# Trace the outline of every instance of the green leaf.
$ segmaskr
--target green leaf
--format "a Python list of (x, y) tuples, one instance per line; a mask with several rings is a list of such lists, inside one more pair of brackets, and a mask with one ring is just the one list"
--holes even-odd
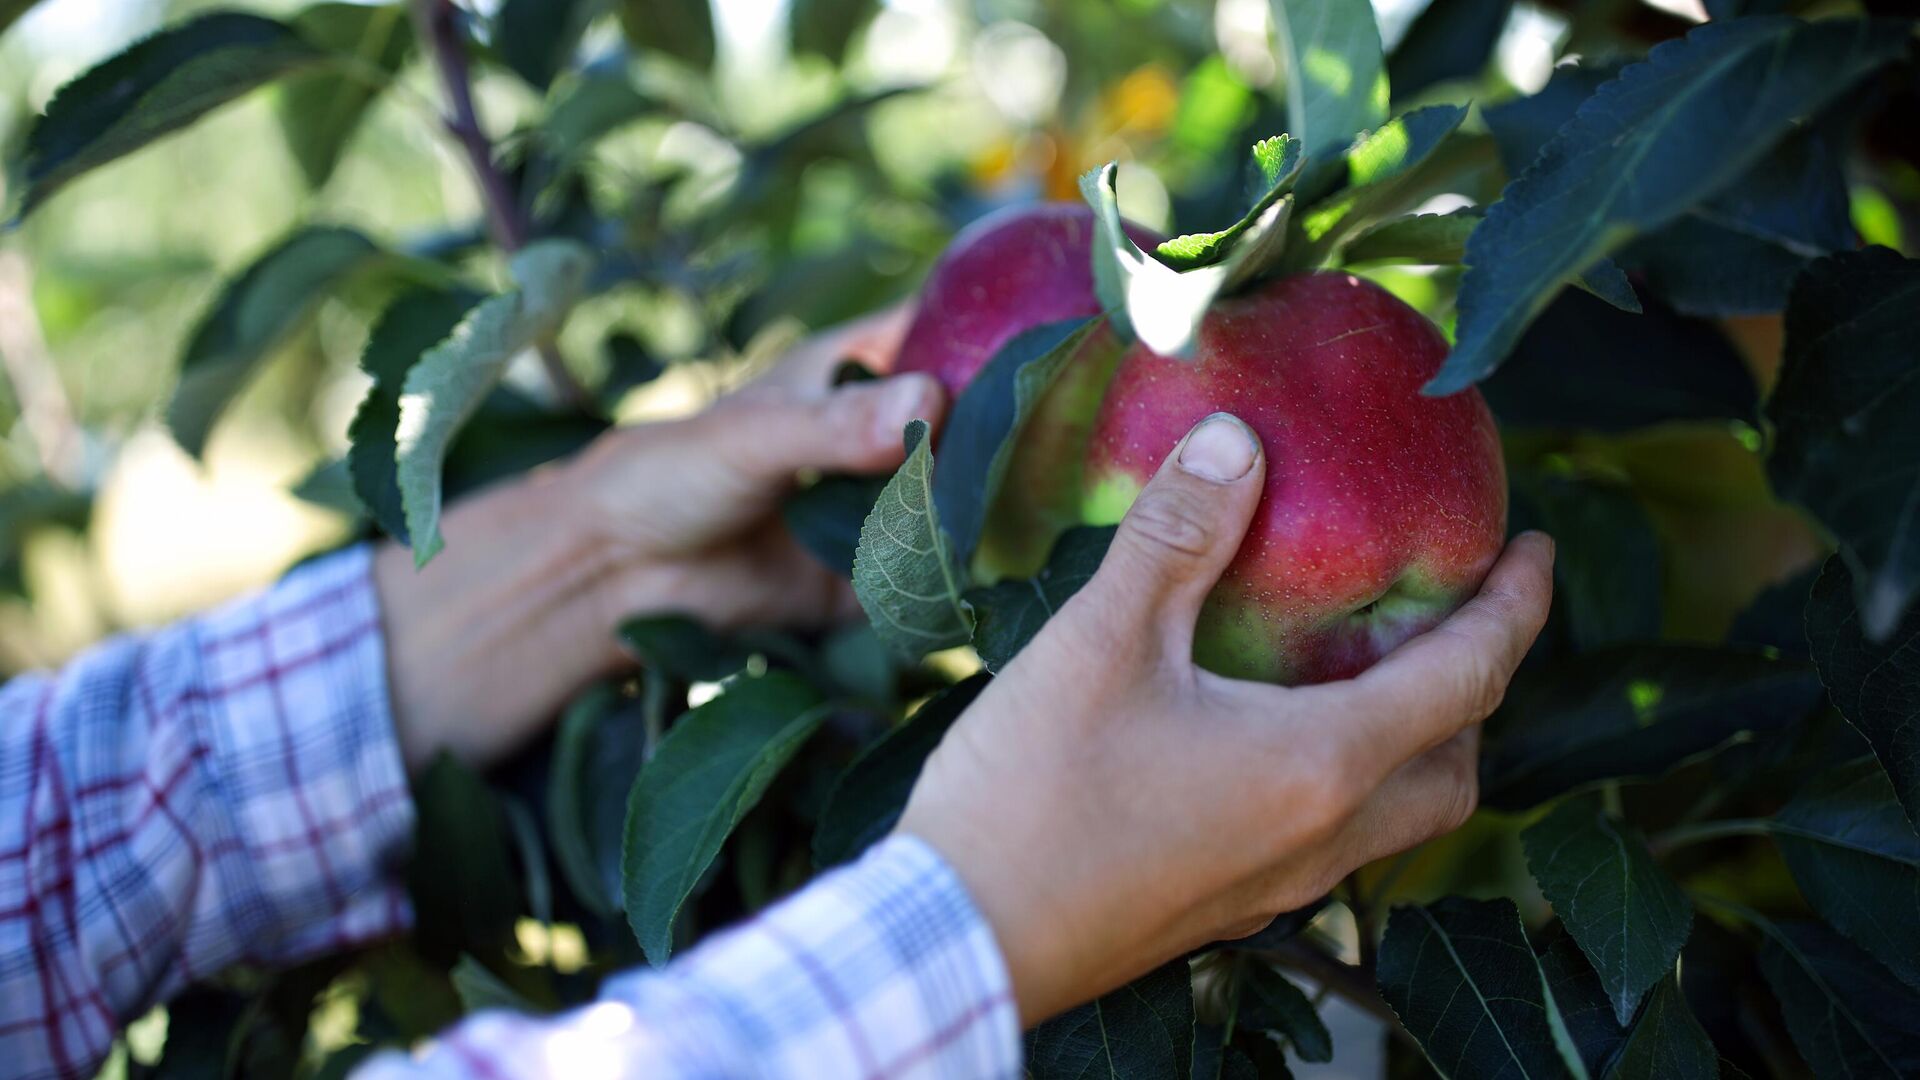
[(666, 53), (702, 71), (711, 67), (715, 59), (716, 43), (712, 9), (708, 0), (623, 0), (620, 11), (622, 23), (629, 40), (642, 49)]
[(1421, 11), (1395, 46), (1387, 64), (1394, 100), (1406, 100), (1437, 83), (1476, 76), (1486, 69), (1513, 6), (1513, 0), (1436, 0)]
[(59, 90), (27, 134), (20, 158), (15, 162), (9, 188), (21, 192), (17, 215), (23, 217), (72, 179), (188, 125), (268, 81), (321, 64), (327, 55), (284, 24), (254, 15), (224, 12), (205, 15), (155, 33), (89, 70)]
[(528, 246), (511, 259), (517, 289), (486, 299), (470, 311), (447, 338), (419, 358), (404, 378), (396, 437), (397, 478), (416, 566), (424, 566), (443, 546), (438, 527), (442, 500), (442, 466), (453, 438), (494, 387), (511, 358), (555, 333), (584, 289), (594, 258), (586, 248), (569, 240), (545, 240)]
[(747, 664), (755, 650), (745, 642), (715, 633), (691, 617), (675, 614), (630, 618), (620, 625), (619, 636), (624, 646), (637, 657), (645, 668), (682, 682), (719, 681), (737, 673)]
[(1718, 1052), (1688, 1007), (1675, 978), (1670, 974), (1655, 985), (1644, 1007), (1606, 1076), (1608, 1080), (1715, 1080), (1720, 1073)]
[(901, 656), (912, 659), (933, 651), (965, 643), (971, 637), (973, 617), (962, 596), (964, 578), (940, 521), (934, 496), (934, 462), (927, 438), (928, 424), (916, 418), (906, 426), (907, 459), (886, 486), (863, 526), (852, 575), (857, 598), (882, 639)]
[(539, 825), (530, 809), (522, 799), (510, 793), (504, 793), (499, 797), (517, 857), (527, 912), (534, 920), (544, 923), (553, 923), (552, 889), (545, 843)]
[(413, 790), (417, 815), (416, 842), (408, 878), (418, 920), (417, 940), (427, 954), (450, 963), (458, 952), (469, 951), (491, 956), (503, 951), (513, 940), (513, 928), (519, 916), (521, 892), (512, 873), (509, 836), (499, 801), (479, 776), (443, 751), (414, 781)]
[(1396, 907), (1390, 916), (1377, 963), (1377, 977), (1383, 996), (1442, 1077), (1478, 1080), (1539, 1080), (1586, 1075), (1576, 1054), (1570, 1064), (1554, 1033), (1561, 1024), (1512, 900), (1477, 901), (1448, 896), (1426, 907)]
[(1426, 392), (1443, 395), (1477, 382), (1497, 366), (1560, 286), (1634, 237), (1668, 223), (1728, 186), (1774, 145), (1867, 73), (1903, 54), (1907, 36), (1899, 24), (1835, 19), (1809, 24), (1786, 18), (1757, 17), (1697, 27), (1684, 38), (1655, 46), (1646, 62), (1631, 65), (1597, 91), (1493, 206), (1468, 245), (1468, 268), (1459, 297), (1458, 344)]
[(1195, 1024), (1192, 1001), (1191, 976), (1186, 959), (1171, 962), (1118, 990), (1044, 1022), (1029, 1032), (1025, 1038), (1028, 1073), (1034, 1080), (1082, 1080), (1092, 1076), (1185, 1078), (1192, 1074)]
[(1062, 371), (1088, 341), (1103, 329), (1098, 318), (1057, 321), (1022, 331), (1002, 346), (953, 402), (940, 434), (939, 463), (931, 484), (938, 521), (949, 542), (955, 564), (969, 565), (988, 517), (988, 511), (1005, 478), (1018, 438), (1040, 401)]
[(820, 56), (837, 66), (844, 61), (848, 47), (855, 33), (879, 11), (879, 0), (792, 0), (788, 7), (791, 49), (795, 55), (811, 54)]
[(544, 1012), (509, 985), (471, 955), (463, 953), (448, 976), (464, 1010), (469, 1014), (487, 1010), (500, 1010), (529, 1015), (538, 1015)]
[(1791, 1038), (1817, 1076), (1881, 1080), (1895, 1080), (1920, 1074), (1920, 994), (1892, 977), (1871, 955), (1827, 928), (1813, 923), (1781, 923), (1768, 926), (1759, 954), (1759, 968), (1778, 1000)]
[(196, 327), (180, 361), (180, 381), (167, 408), (168, 423), (181, 446), (195, 456), (201, 455), (214, 422), (260, 363), (310, 318), (322, 300), (387, 258), (382, 250), (358, 231), (337, 227), (310, 227), (296, 231), (261, 256), (227, 286)]
[(1568, 800), (1522, 832), (1521, 839), (1532, 874), (1570, 934), (1582, 948), (1605, 987), (1618, 1023), (1629, 1022), (1648, 989), (1671, 971), (1690, 930), (1694, 909), (1675, 882), (1655, 863), (1640, 833), (1583, 800)]
[(369, 108), (408, 60), (414, 49), (413, 28), (404, 4), (396, 3), (375, 6), (331, 1), (310, 6), (294, 17), (293, 26), (303, 38), (337, 57), (320, 70), (292, 76), (281, 83), (276, 101), (278, 121), (291, 153), (312, 189), (322, 188), (334, 171), (344, 150)]
[(1329, 164), (1362, 132), (1376, 129), (1386, 120), (1389, 94), (1381, 41), (1372, 5), (1366, 0), (1273, 0), (1272, 9), (1287, 86), (1287, 130), (1302, 143), (1308, 159)]
[(1597, 974), (1572, 938), (1562, 933), (1536, 957), (1566, 1034), (1566, 1042), (1580, 1058), (1589, 1076), (1604, 1076), (1608, 1065), (1625, 1041), (1629, 1030), (1615, 1018), (1612, 1004)]
[(395, 437), (400, 417), (400, 397), (407, 374), (422, 355), (444, 340), (483, 297), (475, 291), (422, 288), (403, 294), (388, 307), (369, 333), (359, 364), (372, 381), (349, 427), (348, 463), (355, 492), (374, 522), (389, 535), (405, 543), (408, 535), (397, 474)]
[(692, 889), (716, 857), (726, 839), (780, 771), (818, 727), (825, 715), (818, 693), (800, 679), (782, 672), (758, 678), (742, 677), (729, 682), (721, 694), (681, 717), (636, 779), (630, 797), (624, 841), (624, 902), (631, 927), (650, 963), (664, 964), (673, 948), (673, 923)]
[(1584, 293), (1565, 289), (1528, 329), (1506, 363), (1480, 386), (1502, 426), (1622, 432), (1673, 421), (1735, 419), (1757, 426), (1759, 391), (1749, 367), (1719, 327), (1704, 320), (1680, 317), (1655, 301), (1638, 316), (1623, 313)]
[(1061, 535), (1042, 570), (1032, 579), (1002, 582), (968, 591), (967, 600), (976, 613), (973, 644), (988, 670), (999, 674), (1057, 610), (1095, 574), (1117, 529), (1110, 527), (1076, 527)]
[(862, 526), (873, 511), (887, 484), (887, 478), (837, 474), (824, 476), (813, 484), (793, 494), (782, 506), (782, 517), (786, 526), (800, 544), (828, 567), (845, 576), (852, 575)]
[(1501, 707), (1489, 722), (1481, 770), (1482, 802), (1490, 807), (1517, 811), (1600, 780), (1654, 777), (1749, 734), (1778, 731), (1806, 714), (1821, 699), (1818, 679), (1808, 665), (1743, 650), (1674, 644), (1614, 647), (1539, 665), (1516, 677)]
[(607, 370), (595, 392), (604, 408), (611, 411), (627, 393), (656, 379), (666, 371), (667, 366), (654, 356), (639, 339), (630, 333), (621, 332), (610, 335), (602, 345), (607, 361)]
[(1298, 142), (1283, 134), (1259, 141), (1250, 149), (1259, 179), (1258, 189), (1261, 193), (1250, 208), (1238, 221), (1221, 231), (1180, 235), (1162, 243), (1155, 249), (1159, 260), (1177, 270), (1184, 271), (1222, 261), (1241, 238), (1256, 226), (1273, 204), (1290, 192), (1304, 163)]
[(1463, 207), (1445, 214), (1415, 214), (1386, 220), (1356, 232), (1342, 250), (1342, 262), (1350, 264), (1377, 262), (1403, 262), (1434, 265), (1455, 264), (1462, 260), (1467, 239), (1484, 215), (1484, 208)]
[(1774, 818), (1773, 835), (1801, 892), (1822, 917), (1879, 959), (1906, 983), (1920, 988), (1920, 838), (1902, 812), (1886, 776), (1875, 761), (1865, 760), (1815, 776)]
[(620, 911), (622, 842), (628, 794), (647, 757), (646, 731), (641, 704), (624, 697), (615, 685), (602, 683), (586, 691), (567, 706), (557, 726), (547, 792), (547, 820), (555, 859), (570, 888), (584, 906), (606, 917)]
[(1463, 122), (1468, 110), (1461, 106), (1439, 105), (1413, 110), (1361, 136), (1344, 155), (1348, 187), (1310, 207), (1300, 218), (1300, 230), (1307, 242), (1296, 259), (1300, 266), (1314, 266), (1336, 260), (1343, 243), (1359, 228), (1425, 200), (1429, 192), (1416, 189), (1417, 170)]
[(1862, 624), (1869, 639), (1884, 640), (1894, 631), (1920, 586), (1920, 468), (1920, 424), (1920, 370), (1914, 363), (1915, 310), (1920, 309), (1920, 260), (1906, 259), (1886, 248), (1871, 248), (1814, 261), (1796, 282), (1786, 317), (1786, 344), (1780, 376), (1767, 410), (1778, 431), (1768, 470), (1777, 493), (1810, 509), (1840, 539), (1842, 557), (1854, 580)]
[(588, 68), (561, 82), (544, 119), (530, 134), (562, 164), (571, 163), (582, 157), (604, 136), (642, 117), (658, 105), (639, 89), (624, 66), (609, 68), (596, 66)]
[(1646, 511), (1628, 489), (1566, 476), (1516, 470), (1512, 478), (1514, 493), (1512, 516), (1516, 528), (1540, 528), (1558, 539), (1554, 569), (1556, 595), (1572, 642), (1580, 651), (1658, 638), (1662, 620), (1662, 554), (1659, 538)]
[(1331, 1061), (1333, 1052), (1332, 1037), (1313, 1004), (1302, 990), (1280, 972), (1256, 961), (1244, 968), (1240, 991), (1239, 1025), (1253, 1029), (1273, 1031), (1283, 1037), (1302, 1061), (1319, 1064)]
[(1622, 311), (1638, 314), (1642, 311), (1641, 303), (1625, 273), (1611, 260), (1602, 259), (1574, 279), (1571, 284), (1583, 291)]
[(607, 7), (605, 0), (505, 0), (495, 16), (494, 42), (505, 64), (536, 89), (545, 91), (558, 73), (567, 67), (588, 24)]
[(1081, 193), (1094, 209), (1096, 225), (1093, 253), (1096, 290), (1114, 327), (1125, 337), (1134, 337), (1158, 354), (1191, 359), (1201, 321), (1217, 295), (1247, 281), (1275, 264), (1284, 246), (1292, 207), (1290, 195), (1269, 204), (1252, 225), (1238, 234), (1225, 258), (1181, 273), (1140, 250), (1121, 225), (1115, 183), (1118, 169), (1111, 162), (1081, 177)]
[(1854, 599), (1858, 592), (1842, 557), (1831, 557), (1814, 585), (1805, 613), (1806, 634), (1814, 661), (1834, 706), (1865, 738), (1887, 774), (1909, 821), (1920, 824), (1920, 689), (1920, 611), (1912, 611), (1885, 641), (1872, 641), (1864, 632)]
[(823, 870), (851, 860), (891, 831), (905, 808), (910, 793), (925, 762), (954, 722), (990, 680), (986, 675), (976, 675), (937, 694), (926, 702), (903, 724), (890, 731), (860, 753), (835, 782), (826, 799), (812, 842), (814, 866)]

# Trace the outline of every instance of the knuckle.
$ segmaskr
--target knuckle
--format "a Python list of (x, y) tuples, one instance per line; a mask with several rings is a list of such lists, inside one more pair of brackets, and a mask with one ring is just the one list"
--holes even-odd
[(1164, 560), (1187, 562), (1204, 558), (1211, 551), (1216, 531), (1199, 499), (1177, 488), (1146, 493), (1128, 513), (1123, 528), (1137, 543)]

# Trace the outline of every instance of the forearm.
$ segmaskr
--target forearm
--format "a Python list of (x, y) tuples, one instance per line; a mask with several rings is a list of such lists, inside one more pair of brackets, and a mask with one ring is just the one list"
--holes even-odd
[(381, 643), (364, 550), (311, 563), (266, 593), (152, 634), (105, 643), (54, 675), (23, 676), (0, 690), (0, 1056), (12, 1076), (90, 1076), (120, 1026), (187, 984), (243, 962), (273, 968), (402, 930), (410, 917), (395, 874), (412, 833), (412, 809), (388, 718)]
[(993, 1078), (1016, 1075), (1021, 1062), (1017, 1020), (1003, 964), (991, 933), (958, 879), (933, 850), (914, 838), (895, 837), (850, 867), (828, 875), (740, 928), (717, 936), (665, 968), (612, 978), (594, 1006), (546, 1018), (483, 1012), (441, 1036), (425, 1059), (409, 1061), (392, 1054), (368, 1066), (359, 1080), (557, 1077), (606, 1068), (626, 1077), (739, 1076), (864, 1080), (898, 1076)]

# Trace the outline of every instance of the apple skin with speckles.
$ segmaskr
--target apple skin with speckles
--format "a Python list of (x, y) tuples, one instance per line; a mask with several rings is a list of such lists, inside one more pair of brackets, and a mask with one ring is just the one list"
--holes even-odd
[(1082, 519), (1091, 524), (1116, 523), (1183, 434), (1217, 410), (1233, 413), (1259, 434), (1268, 463), (1264, 491), (1246, 539), (1204, 607), (1196, 635), (1195, 660), (1218, 674), (1293, 685), (1351, 678), (1412, 636), (1431, 628), (1473, 595), (1504, 545), (1507, 487), (1499, 438), (1490, 412), (1476, 389), (1436, 398), (1419, 393), (1448, 354), (1445, 338), (1421, 314), (1371, 282), (1343, 273), (1313, 273), (1286, 278), (1217, 304), (1203, 321), (1194, 362), (1166, 358), (1135, 344), (1121, 360), (1094, 422), (1083, 473)]
[[(996, 352), (1018, 333), (1046, 323), (1097, 315), (1103, 309), (1095, 293), (1091, 255), (1096, 220), (1086, 204), (1064, 202), (1019, 205), (991, 213), (961, 230), (930, 273), (922, 290), (919, 308), (900, 349), (895, 370), (925, 372), (939, 379), (950, 396), (957, 396)], [(1128, 234), (1149, 251), (1163, 239), (1144, 227), (1127, 222)]]

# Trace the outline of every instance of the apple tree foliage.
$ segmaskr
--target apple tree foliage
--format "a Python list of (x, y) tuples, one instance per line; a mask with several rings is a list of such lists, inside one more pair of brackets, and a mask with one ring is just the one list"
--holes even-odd
[[(1246, 940), (1201, 949), (1027, 1034), (1033, 1076), (1272, 1077), (1340, 1053), (1315, 1005), (1331, 994), (1375, 1018), (1395, 1077), (1920, 1076), (1920, 259), (1920, 71), (1915, 24), (1886, 3), (1709, 0), (1695, 20), (1650, 7), (1557, 0), (1559, 62), (1540, 86), (1519, 89), (1496, 63), (1512, 0), (1431, 0), (1387, 47), (1367, 0), (1272, 0), (1265, 87), (1221, 62), (1205, 0), (1077, 1), (1019, 9), (1066, 52), (1063, 126), (1131, 71), (1174, 71), (1182, 112), (1143, 159), (1163, 172), (1177, 238), (1143, 252), (1118, 227), (1127, 173), (1093, 160), (1070, 161), (1101, 224), (1093, 260), (1106, 314), (1017, 336), (957, 401), (937, 440), (916, 423), (894, 477), (821, 476), (788, 503), (786, 525), (853, 582), (872, 623), (818, 635), (714, 633), (683, 617), (636, 618), (621, 630), (637, 673), (583, 693), (535, 753), (485, 778), (443, 759), (419, 777), (412, 937), (284, 973), (244, 972), (178, 999), (154, 1075), (340, 1075), (374, 1048), (416, 1041), (474, 1008), (550, 1011), (588, 1000), (604, 974), (670, 955), (850, 858), (893, 825), (920, 766), (961, 711), (1098, 565), (1111, 530), (1069, 530), (1032, 581), (974, 581), (971, 561), (1037, 399), (1088, 353), (1134, 337), (1180, 355), (1209, 302), (1274, 274), (1341, 266), (1378, 279), (1442, 322), (1454, 350), (1427, 393), (1482, 388), (1505, 432), (1515, 527), (1547, 527), (1561, 541), (1553, 618), (1485, 733), (1481, 813), (1461, 832), (1355, 874), (1329, 897)], [(667, 292), (697, 314), (701, 356), (753, 354), (784, 318), (820, 326), (905, 294), (949, 234), (991, 202), (964, 179), (915, 189), (880, 166), (872, 121), (895, 98), (941, 93), (937, 85), (876, 88), (855, 76), (856, 47), (881, 6), (868, 0), (791, 0), (789, 48), (831, 76), (839, 99), (782, 131), (742, 130), (715, 89), (716, 21), (705, 0), (506, 0), (483, 16), (441, 0), (320, 4), (280, 15), (218, 10), (178, 20), (73, 79), (9, 151), (9, 214), (22, 221), (73, 181), (267, 86), (302, 181), (327, 185), (368, 109), (417, 71), (483, 212), (429, 237), (386, 236), (336, 220), (302, 224), (235, 271), (179, 346), (179, 382), (163, 414), (182, 447), (197, 455), (232, 401), (330, 296), (371, 306), (350, 452), (304, 488), (431, 560), (447, 499), (575, 450), (606, 428), (612, 402), (672, 366), (632, 334), (608, 334), (594, 356), (563, 353), (562, 332), (583, 304)], [(634, 123), (695, 125), (727, 152), (728, 168), (623, 172), (604, 156), (608, 139)], [(811, 168), (830, 166), (891, 215), (864, 215), (829, 244), (799, 242), (797, 189)], [(37, 521), (84, 519), (85, 494), (26, 483), (0, 497), (9, 536)], [(512, 129), (488, 130), (470, 92), (480, 78), (517, 80), (538, 105)], [(539, 357), (544, 381), (505, 378), (520, 357)], [(999, 19), (999, 5), (959, 5), (961, 21)], [(7, 0), (0, 29), (30, 5)]]

